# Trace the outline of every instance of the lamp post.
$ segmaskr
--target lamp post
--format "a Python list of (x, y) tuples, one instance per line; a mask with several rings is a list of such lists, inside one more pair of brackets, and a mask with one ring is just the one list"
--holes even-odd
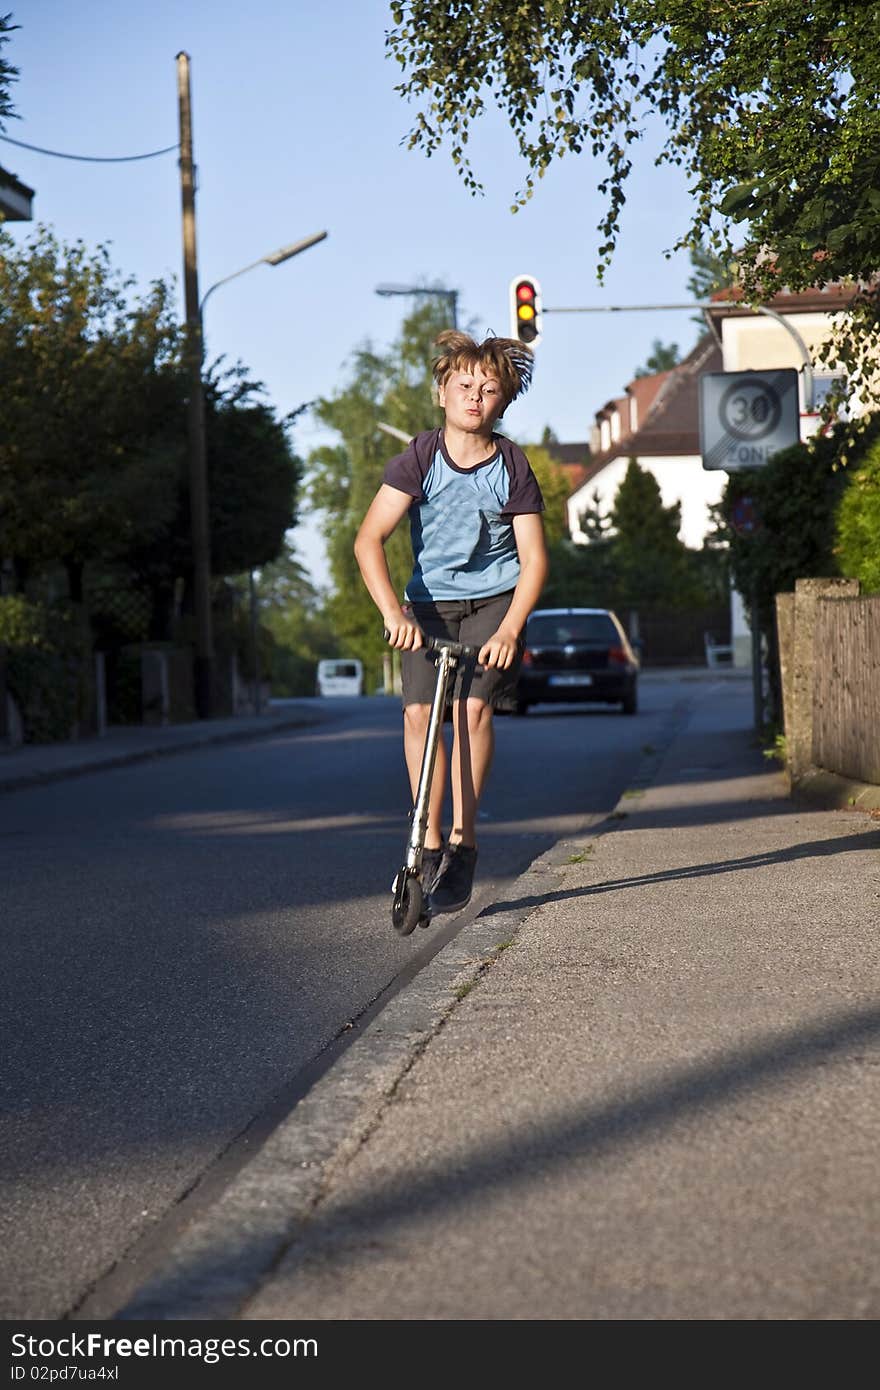
[(265, 255), (257, 260), (217, 281), (210, 287), (201, 300), (199, 312), (201, 318), (206, 303), (209, 297), (216, 289), (262, 264), (276, 266), (325, 239), (328, 234), (326, 230), (314, 234)]
[(457, 330), (457, 304), (458, 292), (454, 290), (448, 290), (440, 288), (414, 287), (395, 284), (383, 284), (376, 287), (375, 292), (379, 295), (385, 297), (400, 295), (423, 297), (431, 296), (445, 299), (449, 303), (452, 328)]

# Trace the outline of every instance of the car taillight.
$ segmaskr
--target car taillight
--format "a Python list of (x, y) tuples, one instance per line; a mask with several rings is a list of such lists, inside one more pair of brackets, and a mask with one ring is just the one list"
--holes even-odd
[(626, 665), (629, 664), (627, 655), (624, 649), (619, 646), (613, 646), (609, 649), (608, 656), (609, 663)]
[(531, 666), (534, 662), (533, 654), (529, 648), (525, 648), (523, 653), (521, 665), (524, 666)]

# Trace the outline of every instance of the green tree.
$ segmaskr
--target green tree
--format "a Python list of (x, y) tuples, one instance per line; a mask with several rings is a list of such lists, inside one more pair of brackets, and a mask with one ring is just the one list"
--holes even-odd
[(670, 344), (664, 344), (658, 339), (654, 339), (652, 346), (652, 351), (646, 361), (645, 365), (636, 369), (633, 374), (636, 379), (665, 371), (675, 367), (681, 361), (678, 345), (674, 343)]
[[(0, 231), (0, 356), (4, 364), (4, 389), (0, 396), (0, 553), (13, 559), (18, 578), (64, 567), (72, 600), (81, 601), (86, 569), (120, 587), (147, 587), (153, 607), (148, 634), (167, 638), (176, 582), (191, 579), (191, 560), (185, 408), (186, 382), (181, 366), (181, 332), (175, 316), (172, 287), (158, 280), (141, 299), (132, 295), (133, 282), (113, 269), (106, 246), (90, 254), (81, 242), (64, 246), (43, 226), (21, 248)], [(287, 529), (294, 524), (300, 465), (287, 442), (286, 423), (278, 421), (240, 365), (223, 373), (220, 364), (205, 378), (206, 420), (213, 574), (220, 577), (264, 564), (280, 552)]]
[(564, 467), (556, 462), (547, 448), (542, 445), (524, 445), (525, 449), (541, 490), (545, 506), (543, 517), (544, 531), (549, 546), (568, 535), (567, 504), (570, 490)]
[(558, 540), (549, 546), (549, 576), (541, 597), (541, 606), (615, 607), (618, 603), (614, 543), (609, 537), (593, 539), (588, 545), (576, 544), (566, 537)]
[(209, 375), (206, 385), (206, 435), (211, 528), (212, 574), (220, 577), (263, 566), (283, 554), (286, 533), (295, 526), (299, 484), (303, 465), (289, 444), (286, 421), (278, 421), (271, 406), (259, 398), (265, 390), (260, 383), (250, 381), (241, 365), (221, 376), (218, 370)]
[(271, 678), (273, 693), (282, 696), (314, 695), (317, 662), (322, 659), (340, 655), (338, 640), (325, 610), (325, 598), (315, 587), (289, 542), (279, 557), (260, 572), (258, 586), (261, 620), (272, 636)]
[(651, 472), (641, 467), (636, 458), (630, 458), (626, 472), (616, 492), (610, 516), (618, 541), (637, 551), (641, 548), (655, 548), (669, 554), (679, 546), (678, 533), (681, 523), (681, 504), (677, 502), (667, 507), (663, 505), (659, 485)]
[(607, 514), (602, 511), (601, 507), (599, 490), (595, 489), (588, 498), (587, 505), (579, 515), (580, 528), (591, 543), (603, 540), (607, 536), (611, 523), (610, 519)]
[(836, 510), (834, 552), (843, 575), (858, 578), (864, 593), (880, 593), (880, 440), (875, 440), (868, 449), (861, 465), (853, 471), (848, 470), (845, 486)]
[(613, 528), (613, 551), (616, 576), (617, 604), (631, 606), (662, 604), (677, 607), (700, 603), (702, 596), (691, 565), (687, 548), (678, 536), (681, 524), (681, 505), (677, 502), (667, 507), (663, 505), (659, 485), (652, 473), (640, 467), (636, 459), (630, 459), (626, 473), (617, 491), (610, 515)]
[(22, 248), (0, 231), (0, 356), (4, 365), (4, 389), (0, 396), (0, 551), (15, 560), (20, 572), (62, 563), (68, 573), (72, 598), (79, 599), (84, 564), (140, 534), (159, 535), (172, 519), (177, 500), (174, 489), (158, 486), (153, 464), (165, 459), (167, 471), (175, 469), (179, 447), (174, 437), (180, 390), (178, 363), (179, 338), (169, 286), (157, 280), (142, 300), (130, 302), (131, 283), (112, 271), (106, 246), (89, 255), (82, 243), (64, 247), (42, 226)]
[[(296, 509), (303, 466), (287, 438), (291, 417), (280, 421), (263, 398), (263, 385), (250, 380), (241, 364), (224, 371), (220, 360), (205, 377), (206, 445), (211, 543), (211, 572), (216, 582), (264, 566), (284, 552), (286, 533), (296, 525)], [(192, 595), (192, 547), (188, 492), (188, 471), (179, 451), (187, 446), (183, 376), (177, 375), (179, 393), (172, 422), (178, 452), (153, 453), (152, 462), (154, 481), (173, 501), (162, 528), (120, 534), (118, 546), (105, 549), (102, 560), (128, 573), (132, 581), (149, 592), (151, 608), (149, 637), (166, 641), (171, 635), (175, 591), (182, 580), (184, 610), (189, 608)]]
[[(453, 159), (470, 190), (481, 188), (466, 153), (470, 130), (492, 102), (500, 109), (527, 169), (519, 206), (555, 159), (589, 150), (601, 169), (598, 187), (604, 199), (598, 254), (600, 279), (615, 249), (626, 182), (639, 141), (658, 118), (666, 130), (657, 163), (682, 165), (694, 196), (692, 217), (675, 246), (707, 245), (715, 254), (732, 260), (735, 229), (737, 274), (751, 302), (763, 302), (783, 285), (796, 290), (850, 277), (869, 284), (880, 263), (880, 17), (879, 0), (765, 0), (761, 3), (694, 5), (677, 0), (635, 0), (597, 5), (593, 0), (548, 0), (543, 5), (484, 0), (475, 25), (472, 5), (460, 0), (392, 0), (388, 48), (404, 70), (398, 91), (417, 108), (408, 144), (430, 155), (448, 141)], [(866, 329), (880, 323), (880, 288), (864, 296), (836, 356), (856, 386), (872, 370), (864, 355)]]

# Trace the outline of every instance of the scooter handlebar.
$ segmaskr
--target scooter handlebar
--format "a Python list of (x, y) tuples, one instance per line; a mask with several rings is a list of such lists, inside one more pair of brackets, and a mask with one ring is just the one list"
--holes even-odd
[(426, 650), (438, 652), (446, 650), (456, 657), (475, 660), (481, 648), (453, 642), (448, 639), (429, 637), (423, 633)]
[[(422, 632), (424, 650), (431, 652), (438, 652), (445, 650), (455, 657), (465, 659), (476, 659), (480, 648), (454, 642), (448, 639), (432, 637)], [(383, 629), (383, 637), (387, 641), (391, 635), (387, 629)]]

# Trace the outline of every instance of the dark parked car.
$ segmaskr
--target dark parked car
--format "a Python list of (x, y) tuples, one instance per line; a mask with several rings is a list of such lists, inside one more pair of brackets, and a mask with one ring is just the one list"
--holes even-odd
[(621, 704), (624, 714), (634, 714), (637, 709), (637, 687), (639, 659), (616, 615), (608, 609), (579, 608), (535, 610), (528, 619), (525, 634), (526, 647), (517, 687), (517, 714), (525, 714), (530, 705), (547, 702), (576, 702), (589, 701)]

